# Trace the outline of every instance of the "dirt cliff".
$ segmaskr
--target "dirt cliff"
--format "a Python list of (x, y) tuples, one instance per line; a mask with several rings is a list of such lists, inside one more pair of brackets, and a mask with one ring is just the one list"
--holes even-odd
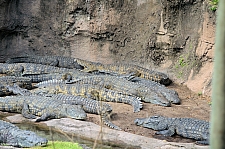
[(17, 55), (61, 55), (81, 58), (97, 62), (107, 63), (122, 62), (137, 64), (146, 68), (155, 69), (167, 73), (175, 83), (183, 84), (198, 94), (211, 95), (211, 82), (213, 62), (215, 23), (215, 12), (209, 10), (208, 2), (203, 0), (176, 0), (172, 1), (168, 0), (121, 0), (117, 1), (113, 0), (68, 0), (29, 0), (12, 1), (0, 0), (0, 37), (1, 41), (0, 48), (0, 61), (3, 62), (8, 58)]

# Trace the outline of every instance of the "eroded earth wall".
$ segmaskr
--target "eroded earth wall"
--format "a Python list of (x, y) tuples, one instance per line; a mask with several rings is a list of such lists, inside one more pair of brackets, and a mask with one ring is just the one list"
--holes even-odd
[(24, 55), (61, 55), (81, 58), (97, 62), (107, 63), (122, 62), (131, 63), (140, 65), (146, 68), (154, 69), (168, 73), (174, 82), (184, 84), (197, 93), (207, 95), (211, 95), (211, 82), (214, 46), (215, 20), (215, 13), (210, 10), (207, 1), (203, 0), (110, 0), (18, 0), (12, 1), (4, 0), (0, 0), (0, 61), (3, 62), (9, 57)]

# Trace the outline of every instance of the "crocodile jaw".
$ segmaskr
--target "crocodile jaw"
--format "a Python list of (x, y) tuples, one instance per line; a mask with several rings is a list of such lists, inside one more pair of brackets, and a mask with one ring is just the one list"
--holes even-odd
[(170, 107), (171, 106), (171, 102), (165, 98), (163, 97), (149, 97), (151, 98), (145, 97), (144, 101), (147, 102), (148, 102), (159, 105), (167, 107)]
[(141, 126), (143, 127), (152, 129), (157, 130), (163, 130), (167, 128), (167, 124), (164, 117), (160, 116), (150, 116), (152, 117), (142, 118), (137, 118), (134, 122), (136, 125)]
[(66, 117), (70, 117), (70, 118), (82, 120), (86, 119), (87, 115), (86, 113), (80, 105), (70, 105), (69, 107), (67, 106), (65, 113), (66, 111)]
[[(42, 146), (46, 146), (48, 142), (48, 140), (44, 138), (37, 136), (34, 132), (28, 131), (22, 131), (20, 132), (19, 132), (15, 139), (16, 139), (16, 146), (21, 147), (27, 147)], [(14, 140), (12, 139), (11, 139), (9, 140)], [(10, 141), (9, 143), (11, 143)]]

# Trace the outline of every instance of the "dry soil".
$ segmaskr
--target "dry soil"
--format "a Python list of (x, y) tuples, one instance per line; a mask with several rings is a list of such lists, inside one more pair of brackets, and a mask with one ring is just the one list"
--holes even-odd
[[(143, 108), (140, 112), (136, 113), (133, 113), (133, 109), (132, 106), (120, 103), (108, 103), (113, 106), (113, 111), (111, 117), (111, 121), (122, 129), (123, 131), (140, 135), (148, 137), (152, 137), (164, 140), (175, 142), (184, 142), (182, 143), (194, 142), (194, 140), (190, 139), (186, 139), (176, 135), (172, 137), (164, 137), (159, 135), (155, 135), (155, 131), (145, 128), (137, 126), (134, 123), (134, 119), (139, 118), (146, 117), (156, 115), (161, 115), (171, 117), (188, 117), (197, 118), (203, 120), (209, 121), (210, 113), (210, 106), (211, 101), (210, 97), (205, 97), (199, 93), (199, 94), (195, 93), (191, 91), (185, 86), (177, 85), (178, 84), (173, 84), (169, 86), (168, 87), (168, 88), (176, 90), (181, 100), (181, 104), (179, 105), (174, 105), (174, 104), (170, 107), (164, 107), (156, 105), (149, 103), (143, 103)], [(88, 114), (88, 119), (86, 120), (96, 124), (101, 125), (100, 117), (97, 115), (92, 114)], [(102, 127), (108, 127), (106, 126), (102, 125), (104, 126)]]

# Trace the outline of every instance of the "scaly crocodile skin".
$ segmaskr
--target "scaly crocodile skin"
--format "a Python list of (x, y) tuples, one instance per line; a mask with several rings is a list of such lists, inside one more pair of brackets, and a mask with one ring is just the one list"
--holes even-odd
[(16, 57), (10, 58), (5, 62), (8, 63), (31, 63), (47, 65), (59, 67), (66, 68), (70, 68), (82, 69), (83, 67), (77, 63), (75, 58), (68, 57), (62, 56), (24, 56), (20, 57)]
[(7, 146), (22, 147), (20, 148), (25, 147), (23, 148), (38, 146), (46, 146), (48, 142), (48, 140), (39, 136), (35, 133), (31, 131), (23, 130), (20, 129), (16, 126), (10, 123), (0, 120), (0, 144), (7, 145)]
[(36, 116), (40, 116), (40, 118), (36, 120), (38, 121), (47, 120), (47, 119), (52, 118), (60, 118), (67, 117), (77, 119), (84, 119), (86, 118), (86, 114), (82, 107), (80, 105), (76, 105), (64, 104), (60, 101), (54, 100), (50, 97), (36, 96), (8, 96), (6, 97), (0, 97), (0, 111), (22, 113), (23, 116), (27, 118), (36, 118)]
[(160, 116), (151, 116), (153, 117), (143, 118), (137, 118), (134, 122), (136, 125), (152, 129), (157, 130), (158, 130), (157, 134), (161, 134), (165, 136), (171, 136), (175, 134), (175, 133), (183, 137), (189, 138), (193, 139), (198, 140), (197, 143), (205, 144), (209, 144), (209, 122), (192, 118), (171, 118)]

